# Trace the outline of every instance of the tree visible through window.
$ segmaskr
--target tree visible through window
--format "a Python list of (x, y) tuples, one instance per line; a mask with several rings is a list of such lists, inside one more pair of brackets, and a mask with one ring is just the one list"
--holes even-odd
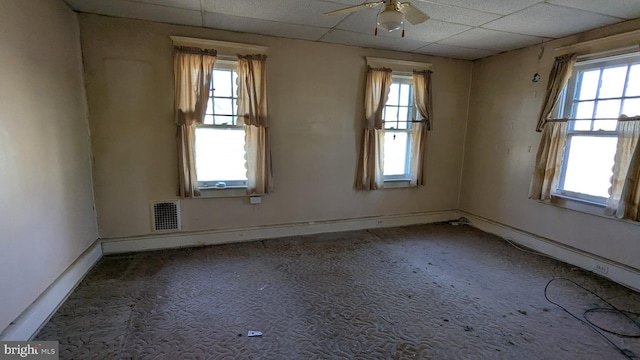
[(565, 104), (559, 116), (569, 118), (567, 138), (562, 165), (558, 181), (558, 193), (599, 203), (605, 203), (608, 198), (617, 143), (617, 131), (618, 119), (621, 114), (634, 115), (640, 113), (640, 59), (637, 55), (632, 57), (610, 58), (602, 60), (579, 63), (574, 67), (573, 74), (562, 98)]
[(385, 132), (384, 147), (384, 177), (385, 181), (402, 180), (410, 180), (411, 152), (411, 125), (416, 113), (412, 84), (412, 78), (408, 76), (394, 75), (383, 114)]
[(238, 123), (237, 110), (237, 75), (235, 62), (217, 61), (213, 72), (209, 99), (203, 124), (196, 128), (195, 154), (196, 172), (199, 187), (208, 188), (246, 187), (247, 182), (245, 152), (245, 132), (242, 123)]

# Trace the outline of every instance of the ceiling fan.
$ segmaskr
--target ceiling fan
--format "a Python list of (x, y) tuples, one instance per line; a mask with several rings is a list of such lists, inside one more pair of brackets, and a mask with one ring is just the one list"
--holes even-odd
[[(325, 13), (325, 16), (343, 15), (361, 10), (378, 7), (384, 3), (384, 9), (377, 14), (377, 26), (374, 34), (377, 35), (377, 29), (380, 28), (390, 32), (399, 29), (403, 26), (405, 18), (413, 26), (422, 23), (431, 18), (419, 9), (415, 7), (408, 2), (402, 2), (395, 0), (382, 0), (384, 1), (367, 2), (357, 5)], [(404, 29), (402, 35), (404, 38)]]

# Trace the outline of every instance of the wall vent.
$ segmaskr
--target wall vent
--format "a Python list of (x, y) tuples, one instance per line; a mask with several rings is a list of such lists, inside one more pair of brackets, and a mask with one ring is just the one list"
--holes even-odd
[(176, 231), (181, 229), (179, 201), (160, 201), (151, 203), (152, 217), (152, 230), (155, 232)]

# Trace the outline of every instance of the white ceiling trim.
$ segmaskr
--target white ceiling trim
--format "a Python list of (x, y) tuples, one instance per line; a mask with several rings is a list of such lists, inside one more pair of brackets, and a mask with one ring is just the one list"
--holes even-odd
[(428, 70), (432, 65), (431, 63), (427, 63), (410, 61), (402, 60), (381, 58), (375, 57), (365, 57), (368, 66), (373, 67), (382, 67), (391, 68), (392, 70), (403, 71), (424, 70)]
[(224, 55), (242, 55), (265, 54), (267, 53), (268, 47), (257, 45), (222, 41), (206, 39), (175, 36), (169, 36), (175, 46), (181, 46), (196, 47), (204, 49), (210, 49), (218, 51), (219, 54)]
[(578, 55), (589, 54), (597, 52), (606, 52), (627, 47), (633, 47), (637, 48), (640, 41), (640, 30), (635, 30), (630, 32), (622, 33), (591, 40), (556, 48), (555, 51), (560, 55), (572, 53), (577, 53)]

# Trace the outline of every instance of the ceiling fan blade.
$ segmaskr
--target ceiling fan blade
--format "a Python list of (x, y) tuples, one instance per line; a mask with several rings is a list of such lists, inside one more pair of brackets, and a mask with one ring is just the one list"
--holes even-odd
[(407, 21), (413, 25), (416, 25), (424, 22), (430, 18), (429, 16), (419, 9), (412, 5), (408, 2), (398, 3), (398, 9), (404, 14)]
[(378, 2), (362, 3), (362, 4), (349, 7), (329, 12), (323, 14), (326, 16), (330, 16), (341, 15), (350, 13), (364, 9), (377, 7), (378, 6), (385, 2), (383, 1), (376, 1)]

